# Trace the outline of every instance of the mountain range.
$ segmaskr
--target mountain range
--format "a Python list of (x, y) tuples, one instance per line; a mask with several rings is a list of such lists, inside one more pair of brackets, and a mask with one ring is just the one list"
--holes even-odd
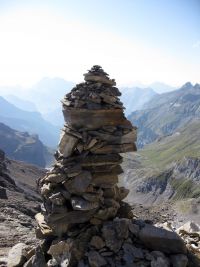
[[(61, 127), (63, 124), (62, 110), (61, 109), (60, 100), (63, 99), (64, 95), (70, 91), (73, 87), (75, 83), (57, 77), (55, 78), (51, 78), (45, 77), (31, 87), (27, 88), (23, 88), (18, 86), (14, 87), (6, 87), (4, 88), (0, 87), (0, 92), (4, 92), (3, 96), (6, 100), (20, 109), (28, 111), (37, 111), (41, 113), (44, 119), (48, 121), (57, 126)], [(142, 109), (143, 105), (149, 101), (155, 94), (174, 90), (175, 88), (170, 86), (163, 83), (156, 82), (147, 87), (140, 83), (136, 86), (128, 87), (121, 87), (120, 90), (122, 93), (121, 99), (126, 109), (125, 110), (126, 115), (129, 115), (133, 111)]]
[(132, 113), (129, 117), (130, 121), (139, 128), (138, 135), (138, 147), (140, 148), (147, 144), (152, 142), (157, 139), (163, 136), (169, 135), (175, 132), (181, 127), (185, 125), (194, 119), (200, 117), (200, 85), (198, 84), (193, 85), (188, 82), (179, 89), (171, 92), (158, 95), (152, 98), (149, 102), (145, 104), (142, 110), (136, 111)]
[(120, 88), (120, 89), (122, 93), (121, 98), (120, 98), (126, 108), (125, 111), (126, 116), (131, 114), (133, 111), (140, 110), (143, 108), (144, 104), (148, 103), (157, 93), (151, 88), (147, 88), (131, 87), (126, 87), (124, 88)]

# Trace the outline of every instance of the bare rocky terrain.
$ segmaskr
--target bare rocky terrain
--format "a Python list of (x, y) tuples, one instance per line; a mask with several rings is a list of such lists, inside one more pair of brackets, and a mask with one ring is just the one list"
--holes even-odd
[(22, 241), (32, 245), (35, 241), (35, 235), (34, 231), (35, 221), (34, 217), (35, 213), (40, 210), (40, 203), (41, 201), (36, 189), (36, 180), (45, 174), (45, 169), (41, 169), (35, 166), (21, 162), (11, 160), (7, 159), (2, 151), (0, 151), (1, 156), (0, 165), (0, 257), (7, 255), (8, 250), (15, 244)]

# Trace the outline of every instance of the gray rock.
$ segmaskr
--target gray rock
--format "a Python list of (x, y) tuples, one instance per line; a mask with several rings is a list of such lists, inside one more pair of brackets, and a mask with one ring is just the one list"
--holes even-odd
[(188, 262), (188, 259), (186, 255), (180, 254), (176, 254), (178, 255), (173, 255), (170, 257), (171, 261), (173, 267), (186, 267)]
[(85, 192), (91, 181), (92, 180), (91, 173), (87, 171), (84, 171), (82, 172), (76, 176), (72, 178), (64, 183), (65, 188), (71, 193), (81, 193)]
[(75, 137), (71, 135), (70, 135), (63, 131), (61, 135), (58, 147), (58, 151), (63, 157), (67, 157), (71, 155), (78, 141), (79, 140)]
[(168, 231), (164, 229), (158, 228), (152, 225), (147, 224), (142, 228), (139, 233), (139, 239), (143, 242), (145, 246), (153, 250), (156, 250), (171, 254), (186, 254), (187, 250), (183, 241), (176, 233)]
[(139, 233), (140, 229), (138, 225), (134, 224), (130, 219), (129, 221), (129, 225), (128, 223), (129, 229), (129, 231), (137, 237)]
[(70, 247), (69, 243), (66, 242), (68, 241), (64, 241), (54, 240), (48, 251), (48, 254), (50, 254), (54, 260), (54, 262), (57, 262), (59, 266), (65, 267), (65, 266), (67, 267), (70, 261), (71, 254), (70, 251)]
[(8, 254), (8, 259), (7, 263), (8, 267), (16, 267), (22, 265), (24, 262), (25, 264), (26, 259), (25, 254), (26, 244), (22, 243), (19, 243), (17, 244), (11, 248), (11, 249)]
[(71, 199), (71, 203), (74, 210), (79, 210), (86, 211), (98, 208), (99, 207), (99, 203), (97, 202), (90, 202), (80, 197), (72, 197)]
[(111, 251), (118, 252), (122, 246), (123, 240), (122, 238), (121, 240), (117, 238), (117, 235), (114, 229), (113, 224), (112, 222), (108, 222), (106, 223), (105, 223), (102, 229), (102, 235), (106, 243), (106, 245)]

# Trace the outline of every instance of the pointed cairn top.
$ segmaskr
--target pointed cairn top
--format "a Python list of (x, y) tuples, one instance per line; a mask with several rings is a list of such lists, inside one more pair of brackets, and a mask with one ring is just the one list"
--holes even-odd
[(116, 85), (116, 83), (114, 79), (111, 79), (107, 76), (109, 76), (102, 68), (102, 67), (98, 65), (94, 65), (88, 72), (89, 73), (84, 74), (84, 77), (85, 81), (94, 82), (98, 82), (104, 84), (106, 84), (112, 86)]

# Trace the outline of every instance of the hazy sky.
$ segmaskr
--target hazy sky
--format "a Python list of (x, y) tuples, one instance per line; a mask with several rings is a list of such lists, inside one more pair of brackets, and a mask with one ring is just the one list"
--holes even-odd
[(110, 73), (111, 78), (116, 78), (118, 85), (131, 85), (135, 80), (147, 84), (156, 81), (161, 81), (173, 85), (181, 85), (187, 81), (200, 82), (200, 0), (70, 0), (56, 0), (52, 1), (38, 0), (0, 0), (0, 85), (14, 85), (31, 86), (43, 77), (58, 77), (77, 82), (82, 81), (82, 74), (94, 64), (102, 65), (106, 72)]

